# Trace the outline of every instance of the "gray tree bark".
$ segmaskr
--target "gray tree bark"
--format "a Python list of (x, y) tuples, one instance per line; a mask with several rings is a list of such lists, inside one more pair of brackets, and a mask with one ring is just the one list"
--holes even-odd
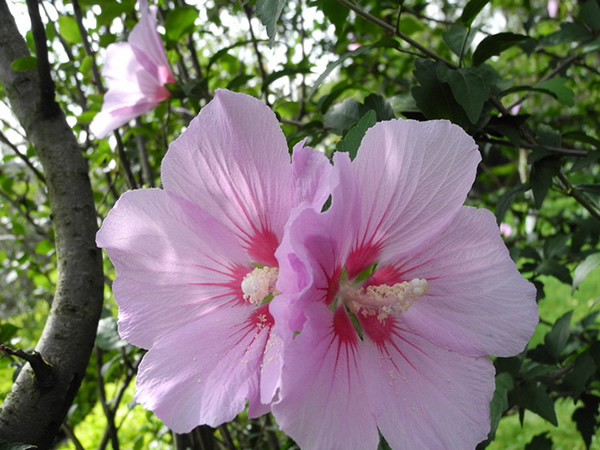
[(23, 38), (19, 33), (5, 0), (0, 0), (0, 80), (10, 101), (13, 110), (34, 147), (43, 167), (53, 216), (58, 262), (58, 281), (50, 313), (36, 350), (42, 358), (33, 358), (22, 371), (0, 409), (0, 440), (33, 444), (43, 449), (49, 448), (77, 392), (84, 375), (94, 343), (103, 300), (103, 278), (101, 253), (94, 243), (97, 227), (95, 210), (87, 165), (75, 137), (58, 105), (49, 105), (43, 93), (48, 81), (41, 79), (37, 71), (12, 71), (11, 62), (30, 53)]

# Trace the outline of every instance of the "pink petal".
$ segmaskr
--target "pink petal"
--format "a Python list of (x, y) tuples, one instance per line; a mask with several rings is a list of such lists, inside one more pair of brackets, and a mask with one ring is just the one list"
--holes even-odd
[(490, 427), (489, 406), (495, 387), (494, 378), (494, 368), (489, 358), (472, 358), (438, 347), (413, 333), (401, 322), (388, 318), (383, 326), (375, 316), (360, 320), (366, 333), (360, 352), (362, 360), (361, 370), (364, 376), (369, 405), (376, 418), (378, 428), (392, 448), (413, 449), (471, 449), (486, 438)]
[(252, 268), (247, 256), (233, 235), (224, 226), (208, 216), (199, 208), (162, 190), (150, 189), (127, 192), (123, 195), (109, 214), (97, 236), (97, 244), (106, 250), (117, 270), (117, 277), (113, 286), (115, 298), (119, 305), (119, 330), (122, 337), (141, 348), (150, 348), (167, 335), (191, 322), (207, 312), (227, 302), (240, 302), (243, 295), (241, 291), (241, 280)]
[[(334, 157), (335, 165), (331, 174), (331, 190), (333, 194), (333, 202), (329, 209), (320, 215), (311, 204), (304, 204), (295, 209), (285, 227), (284, 237), (276, 253), (280, 269), (278, 289), (285, 294), (300, 296), (300, 301), (330, 303), (337, 292), (340, 274), (355, 234), (360, 212), (356, 191), (356, 183), (347, 154), (338, 153)], [(302, 314), (302, 305), (290, 311), (295, 315)], [(293, 328), (295, 332), (301, 330), (295, 327), (302, 323), (300, 319)]]
[(110, 89), (105, 95), (101, 112), (96, 115), (90, 126), (90, 130), (96, 137), (101, 138), (113, 130), (127, 123), (131, 120), (156, 107), (160, 102), (171, 95), (159, 81), (138, 62), (132, 48), (129, 44), (122, 43), (110, 45), (107, 52), (107, 58), (103, 70), (103, 76), (110, 80)]
[(321, 304), (311, 304), (310, 318), (301, 334), (286, 347), (279, 402), (273, 403), (272, 410), (280, 428), (294, 439), (301, 448), (344, 449), (375, 449), (379, 440), (375, 420), (368, 407), (363, 380), (363, 367), (357, 347), (359, 343), (354, 328), (341, 308), (334, 314)]
[(305, 139), (297, 144), (294, 148), (292, 160), (295, 194), (295, 204), (298, 205), (303, 202), (307, 202), (313, 204), (320, 210), (321, 206), (325, 203), (330, 193), (330, 188), (329, 183), (332, 167), (325, 155), (310, 148), (304, 146)]
[(424, 278), (428, 280), (429, 288), (425, 296), (417, 300), (403, 316), (406, 323), (414, 331), (437, 345), (471, 356), (493, 355), (500, 356), (512, 356), (522, 351), (532, 335), (538, 320), (535, 288), (520, 275), (502, 240), (493, 214), (487, 210), (463, 207), (450, 226), (426, 248), (416, 256), (398, 261), (394, 270), (383, 267), (381, 273), (374, 273), (373, 284), (393, 284), (401, 280)]
[(247, 248), (258, 264), (276, 265), (274, 254), (293, 205), (293, 174), (286, 142), (275, 115), (264, 103), (252, 97), (219, 89), (214, 98), (190, 124), (188, 128), (171, 146), (162, 164), (162, 178), (165, 189), (193, 202), (200, 204), (213, 216), (230, 228)]
[(157, 8), (153, 6), (149, 8), (146, 0), (140, 0), (141, 18), (129, 35), (128, 42), (133, 48), (139, 63), (158, 80), (160, 84), (170, 83), (174, 83), (175, 80), (170, 70), (163, 43), (161, 38), (157, 31), (157, 22), (156, 20)]
[(353, 252), (347, 264), (350, 275), (356, 275), (375, 262), (392, 262), (405, 255), (414, 253), (445, 228), (458, 211), (473, 183), (480, 158), (475, 141), (460, 128), (446, 121), (417, 122), (410, 120), (394, 120), (377, 124), (366, 133), (353, 164), (359, 187), (362, 217)]
[(261, 404), (258, 394), (261, 372), (270, 370), (269, 366), (261, 367), (265, 349), (271, 345), (269, 325), (258, 327), (257, 312), (253, 306), (221, 307), (173, 332), (159, 341), (145, 356), (138, 370), (136, 400), (152, 411), (170, 428), (179, 433), (184, 433), (203, 423), (214, 427), (231, 420), (245, 408), (245, 403), (248, 398), (250, 418), (268, 411), (268, 407)]

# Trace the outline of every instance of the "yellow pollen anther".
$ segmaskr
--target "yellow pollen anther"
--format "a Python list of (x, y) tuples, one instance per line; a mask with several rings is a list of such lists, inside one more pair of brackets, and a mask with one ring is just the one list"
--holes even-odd
[(241, 284), (242, 293), (244, 293), (243, 298), (250, 303), (258, 306), (270, 295), (275, 296), (281, 293), (276, 287), (278, 276), (278, 269), (275, 267), (264, 267), (260, 268), (256, 268), (245, 276)]
[(428, 289), (428, 282), (424, 279), (414, 279), (407, 282), (397, 283), (391, 286), (387, 285), (383, 285), (363, 287), (347, 286), (342, 288), (341, 293), (344, 300), (351, 312), (355, 314), (360, 313), (365, 317), (377, 314), (377, 318), (380, 322), (384, 322), (390, 314), (395, 313), (400, 314), (406, 311), (416, 300), (424, 295)]

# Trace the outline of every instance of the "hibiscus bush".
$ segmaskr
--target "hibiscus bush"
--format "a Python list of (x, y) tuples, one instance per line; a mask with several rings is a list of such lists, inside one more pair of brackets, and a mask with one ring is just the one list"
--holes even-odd
[(373, 448), (592, 448), (599, 445), (600, 367), (599, 307), (600, 291), (600, 137), (598, 133), (600, 90), (600, 4), (596, 1), (496, 1), (257, 0), (240, 2), (168, 0), (0, 0), (0, 207), (2, 211), (0, 249), (0, 448), (15, 448)]

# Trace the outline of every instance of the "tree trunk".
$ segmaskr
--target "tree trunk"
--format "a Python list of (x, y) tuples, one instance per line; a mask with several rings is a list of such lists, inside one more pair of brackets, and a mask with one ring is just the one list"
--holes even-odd
[(36, 350), (43, 359), (38, 358), (39, 370), (32, 370), (30, 363), (23, 369), (0, 409), (0, 440), (33, 444), (43, 449), (49, 448), (80, 386), (93, 347), (103, 299), (103, 279), (101, 251), (94, 245), (97, 228), (95, 209), (86, 161), (63, 113), (56, 104), (49, 106), (42, 93), (45, 84), (36, 71), (12, 71), (11, 64), (15, 59), (29, 55), (28, 48), (19, 32), (4, 0), (0, 0), (0, 80), (11, 103), (12, 108), (34, 147), (43, 167), (53, 216), (58, 262), (58, 281), (50, 313)]

